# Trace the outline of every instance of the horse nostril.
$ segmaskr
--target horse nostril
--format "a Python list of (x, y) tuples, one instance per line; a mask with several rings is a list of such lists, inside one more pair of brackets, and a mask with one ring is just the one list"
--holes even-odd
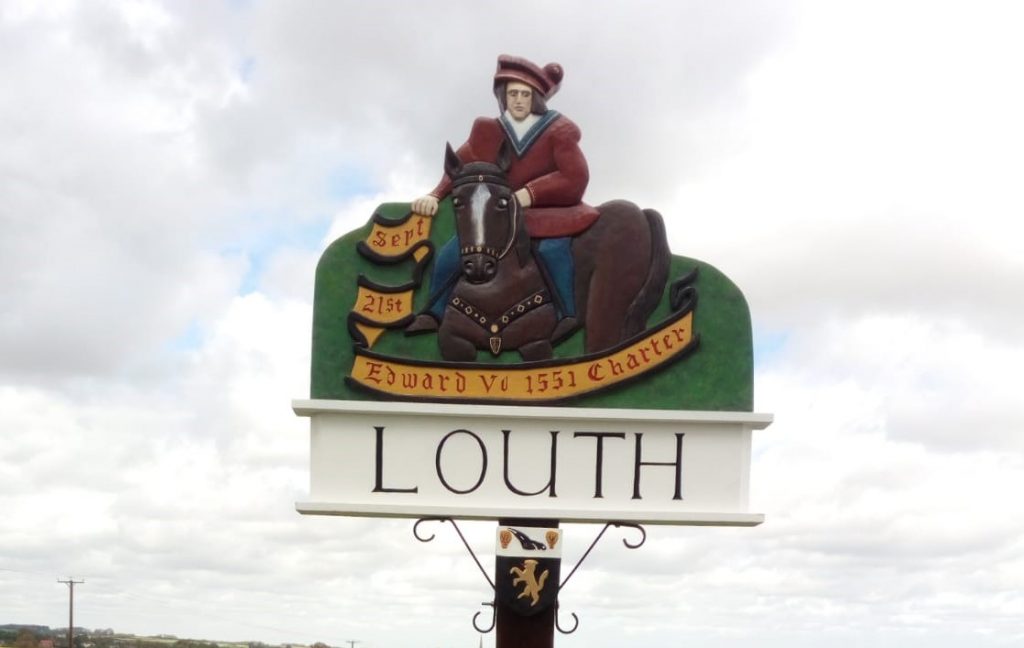
[(497, 275), (498, 264), (495, 259), (483, 254), (472, 254), (462, 259), (461, 264), (462, 272), (471, 283), (482, 283), (492, 279)]

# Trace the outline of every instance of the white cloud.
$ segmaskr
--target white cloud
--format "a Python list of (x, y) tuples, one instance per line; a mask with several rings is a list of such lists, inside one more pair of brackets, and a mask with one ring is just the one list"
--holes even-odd
[(217, 189), (204, 185), (187, 132), (187, 106), (215, 92), (227, 79), (219, 74), (216, 52), (200, 63), (174, 60), (174, 47), (163, 47), (174, 25), (165, 18), (147, 20), (135, 11), (124, 17), (116, 8), (96, 5), (92, 11), (74, 11), (69, 15), (4, 22), (0, 70), (6, 90), (0, 104), (0, 135), (8, 144), (0, 154), (5, 189), (0, 205), (5, 234), (0, 245), (0, 265), (7, 304), (0, 318), (0, 351), (6, 359), (3, 370), (18, 375), (111, 372), (181, 331), (188, 322), (232, 294), (241, 271), (237, 259), (213, 254), (195, 243), (203, 239), (202, 226), (220, 200)]

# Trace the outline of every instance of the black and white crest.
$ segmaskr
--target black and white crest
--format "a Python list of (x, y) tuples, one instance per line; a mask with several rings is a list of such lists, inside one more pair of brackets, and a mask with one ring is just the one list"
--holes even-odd
[(561, 531), (557, 528), (499, 527), (496, 563), (496, 600), (522, 616), (531, 616), (549, 608), (556, 603), (560, 580), (561, 548)]

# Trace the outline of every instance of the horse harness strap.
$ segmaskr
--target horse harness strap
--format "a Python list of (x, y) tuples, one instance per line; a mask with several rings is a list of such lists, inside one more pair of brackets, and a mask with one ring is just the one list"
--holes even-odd
[(499, 317), (491, 319), (474, 306), (461, 297), (454, 296), (448, 301), (450, 306), (466, 316), (472, 321), (491, 334), (489, 341), (490, 349), (494, 355), (499, 355), (502, 344), (501, 332), (514, 321), (540, 306), (552, 303), (551, 296), (545, 288), (525, 298), (507, 310)]
[(502, 252), (496, 248), (487, 246), (475, 245), (477, 246), (466, 246), (460, 248), (460, 255), (465, 255), (469, 254), (480, 253), (496, 258), (501, 258)]
[(506, 187), (511, 187), (506, 177), (493, 174), (467, 174), (467, 175), (455, 178), (451, 184), (451, 188), (455, 188), (466, 184), (485, 183), (494, 184)]

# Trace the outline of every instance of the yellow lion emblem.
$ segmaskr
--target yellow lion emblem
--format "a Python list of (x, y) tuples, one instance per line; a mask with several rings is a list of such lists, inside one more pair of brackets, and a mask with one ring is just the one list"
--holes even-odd
[(509, 572), (516, 577), (512, 580), (513, 587), (518, 586), (521, 582), (524, 586), (523, 591), (519, 594), (517, 598), (531, 597), (531, 607), (537, 604), (540, 599), (540, 594), (549, 575), (549, 570), (544, 570), (538, 579), (535, 572), (539, 561), (532, 559), (526, 559), (522, 568), (518, 567), (512, 567)]

